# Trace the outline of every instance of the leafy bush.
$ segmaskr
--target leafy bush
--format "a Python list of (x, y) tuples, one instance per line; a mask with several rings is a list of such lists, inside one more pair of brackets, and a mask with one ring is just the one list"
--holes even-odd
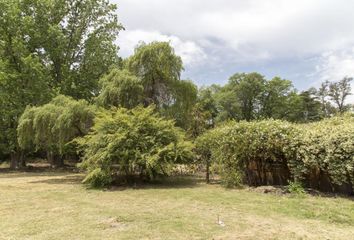
[[(295, 178), (300, 179), (304, 179), (309, 177), (316, 178), (319, 180), (320, 174), (327, 174), (330, 178), (332, 184), (340, 185), (344, 183), (354, 184), (354, 117), (349, 115), (345, 115), (324, 120), (320, 122), (303, 125), (298, 125), (299, 131), (299, 135), (295, 138), (293, 140), (289, 146), (289, 153), (293, 154), (290, 163), (291, 169)], [(310, 176), (317, 172), (318, 176)]]
[(165, 120), (156, 115), (152, 107), (144, 108), (140, 106), (131, 110), (122, 108), (115, 110), (102, 110), (97, 116), (91, 132), (83, 138), (77, 140), (82, 147), (83, 151), (83, 162), (81, 166), (89, 172), (84, 181), (92, 186), (100, 187), (111, 184), (113, 180), (113, 175), (120, 175), (125, 176), (126, 180), (133, 176), (139, 175), (148, 179), (152, 179), (161, 174), (168, 174), (169, 166), (175, 163), (189, 163), (193, 158), (193, 144), (184, 140), (184, 135), (182, 131), (174, 126), (174, 122), (169, 120)]
[[(328, 175), (332, 190), (335, 185), (348, 184), (354, 187), (354, 117), (350, 115), (344, 115), (309, 124), (292, 124), (277, 120), (269, 120), (249, 122), (232, 122), (205, 133), (196, 140), (197, 151), (198, 155), (205, 162), (210, 161), (216, 163), (220, 175), (224, 183), (229, 186), (245, 183), (251, 185), (284, 184), (290, 179), (297, 183), (301, 182), (316, 188), (323, 184), (319, 181)], [(318, 181), (318, 184), (313, 184), (312, 181)]]
[[(205, 135), (199, 138), (197, 145), (197, 151), (206, 153), (207, 149), (210, 149), (210, 155), (213, 161), (217, 163), (219, 173), (227, 186), (238, 185), (245, 183), (253, 185), (263, 185), (268, 184), (272, 180), (268, 173), (273, 165), (277, 164), (286, 167), (287, 161), (286, 154), (283, 149), (289, 142), (296, 131), (291, 124), (277, 120), (265, 120), (267, 121), (243, 122), (232, 122), (211, 131)], [(200, 141), (205, 138), (210, 139), (210, 143)]]

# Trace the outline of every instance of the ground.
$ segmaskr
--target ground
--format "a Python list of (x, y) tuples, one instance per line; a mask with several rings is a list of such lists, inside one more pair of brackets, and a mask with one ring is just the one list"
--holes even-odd
[(247, 190), (229, 190), (217, 184), (208, 185), (195, 177), (172, 178), (166, 179), (164, 184), (159, 183), (132, 187), (123, 187), (106, 190), (87, 189), (81, 182), (83, 175), (78, 173), (64, 172), (0, 172), (0, 239), (88, 239), (251, 239), (354, 239), (354, 199), (339, 197), (299, 196), (266, 194)]

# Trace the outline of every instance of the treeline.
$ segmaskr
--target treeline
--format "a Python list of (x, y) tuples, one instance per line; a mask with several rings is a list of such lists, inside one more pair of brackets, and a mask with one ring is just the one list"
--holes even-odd
[(44, 154), (53, 167), (63, 166), (65, 158), (74, 156), (88, 172), (86, 182), (96, 186), (111, 184), (117, 175), (126, 177), (126, 181), (137, 175), (145, 179), (152, 179), (159, 175), (168, 173), (176, 163), (196, 163), (199, 149), (194, 147), (194, 139), (230, 121), (250, 121), (266, 119), (277, 119), (300, 123), (313, 122), (352, 110), (353, 106), (345, 103), (351, 92), (350, 84), (353, 78), (346, 77), (337, 82), (325, 82), (317, 89), (313, 88), (300, 92), (294, 88), (291, 81), (278, 77), (267, 79), (259, 73), (235, 73), (224, 86), (216, 85), (198, 88), (192, 81), (180, 79), (184, 64), (168, 42), (141, 43), (137, 46), (133, 55), (125, 59), (120, 58), (115, 41), (123, 26), (118, 22), (115, 5), (106, 0), (0, 0), (0, 159), (10, 159), (12, 168), (25, 167), (27, 155)]

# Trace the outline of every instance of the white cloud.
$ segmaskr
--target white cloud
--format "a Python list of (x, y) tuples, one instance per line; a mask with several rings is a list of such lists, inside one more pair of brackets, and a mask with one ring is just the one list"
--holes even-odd
[[(321, 82), (326, 81), (338, 81), (342, 79), (347, 76), (348, 77), (354, 77), (354, 48), (348, 50), (334, 51), (327, 52), (322, 55), (320, 62), (316, 67), (316, 74)], [(348, 102), (354, 103), (354, 86), (352, 89), (352, 95), (348, 97)]]
[(157, 31), (131, 30), (132, 31), (128, 30), (122, 33), (118, 41), (120, 48), (120, 54), (125, 57), (126, 57), (134, 53), (134, 48), (142, 41), (148, 43), (155, 41), (165, 41), (169, 42), (174, 48), (177, 55), (181, 56), (182, 60), (185, 65), (196, 65), (202, 62), (206, 59), (206, 55), (201, 47), (192, 41), (184, 41), (179, 38), (175, 36), (170, 36), (162, 34)]
[[(266, 74), (272, 72), (279, 72), (280, 66), (283, 77), (287, 78), (287, 70), (290, 76), (296, 76), (295, 85), (302, 89), (316, 82), (331, 71), (323, 71), (322, 75), (315, 69), (316, 65), (328, 69), (335, 64), (327, 57), (321, 54), (331, 52), (336, 54), (343, 49), (352, 49), (354, 45), (354, 29), (351, 25), (354, 21), (354, 0), (299, 0), (295, 1), (283, 0), (158, 0), (112, 0), (118, 4), (118, 12), (120, 20), (127, 30), (121, 33), (119, 43), (123, 54), (131, 53), (138, 40), (150, 41), (155, 40), (170, 40), (175, 48), (177, 53), (182, 55), (186, 67), (190, 69), (191, 78), (200, 83), (220, 82), (225, 80), (225, 76), (233, 71), (255, 71), (261, 69)], [(348, 61), (339, 61), (334, 69), (348, 69)], [(299, 74), (294, 74), (294, 66), (284, 65), (283, 62), (291, 62), (303, 68), (296, 69)], [(311, 62), (311, 66), (303, 62), (310, 58), (319, 60)], [(327, 59), (330, 66), (324, 66)], [(218, 71), (223, 74), (218, 79)], [(312, 78), (308, 77), (312, 70)]]
[(118, 0), (119, 12), (123, 23), (129, 30), (142, 29), (149, 31), (158, 31), (164, 34), (177, 36), (181, 39), (187, 39), (198, 43), (209, 37), (217, 38), (241, 57), (248, 54), (269, 58), (282, 57), (290, 55), (300, 55), (317, 53), (352, 44), (354, 40), (354, 29), (350, 26), (354, 19), (352, 12), (354, 8), (354, 1), (344, 0), (339, 2), (331, 0), (299, 0), (295, 1), (281, 0), (266, 1), (262, 0), (217, 0), (151, 0), (147, 3), (140, 0)]

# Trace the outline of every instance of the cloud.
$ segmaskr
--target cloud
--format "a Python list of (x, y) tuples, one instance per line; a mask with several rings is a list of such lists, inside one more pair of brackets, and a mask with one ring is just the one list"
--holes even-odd
[(141, 42), (149, 43), (155, 41), (164, 41), (169, 42), (175, 50), (176, 54), (181, 57), (185, 65), (195, 65), (199, 64), (206, 59), (206, 55), (201, 47), (196, 44), (195, 42), (186, 40), (185, 42), (178, 37), (170, 35), (164, 35), (157, 31), (133, 30), (128, 30), (122, 33), (118, 41), (118, 45), (120, 46), (120, 53), (124, 58), (134, 53), (134, 48)]
[[(283, 0), (274, 0), (270, 1), (260, 0), (153, 0), (146, 1), (135, 0), (114, 0), (118, 5), (118, 16), (127, 30), (120, 34), (120, 45), (122, 53), (131, 52), (138, 40), (164, 40), (169, 39), (176, 48), (176, 52), (181, 54), (187, 67), (187, 73), (193, 79), (200, 83), (222, 82), (235, 71), (262, 70), (266, 72), (278, 72), (281, 66), (285, 79), (289, 76), (297, 76), (294, 83), (302, 88), (318, 81), (316, 65), (321, 67), (326, 58), (323, 54), (332, 51), (336, 53), (344, 49), (352, 49), (354, 45), (354, 29), (352, 25), (354, 18), (352, 11), (354, 7), (354, 1), (348, 0), (337, 1), (331, 0), (299, 0), (295, 1)], [(284, 65), (283, 62), (292, 62), (297, 66), (305, 66), (298, 69), (299, 74), (295, 74), (293, 66)], [(310, 58), (318, 61), (311, 61), (311, 66), (304, 64)], [(337, 64), (347, 64), (342, 61)], [(313, 77), (309, 78), (310, 73)]]
[[(316, 67), (316, 74), (321, 82), (326, 81), (338, 81), (342, 79), (347, 76), (348, 77), (354, 77), (354, 48), (348, 50), (334, 51), (327, 52), (322, 55), (319, 61), (319, 63)], [(348, 103), (354, 103), (354, 88), (352, 88), (352, 95), (348, 97)]]

